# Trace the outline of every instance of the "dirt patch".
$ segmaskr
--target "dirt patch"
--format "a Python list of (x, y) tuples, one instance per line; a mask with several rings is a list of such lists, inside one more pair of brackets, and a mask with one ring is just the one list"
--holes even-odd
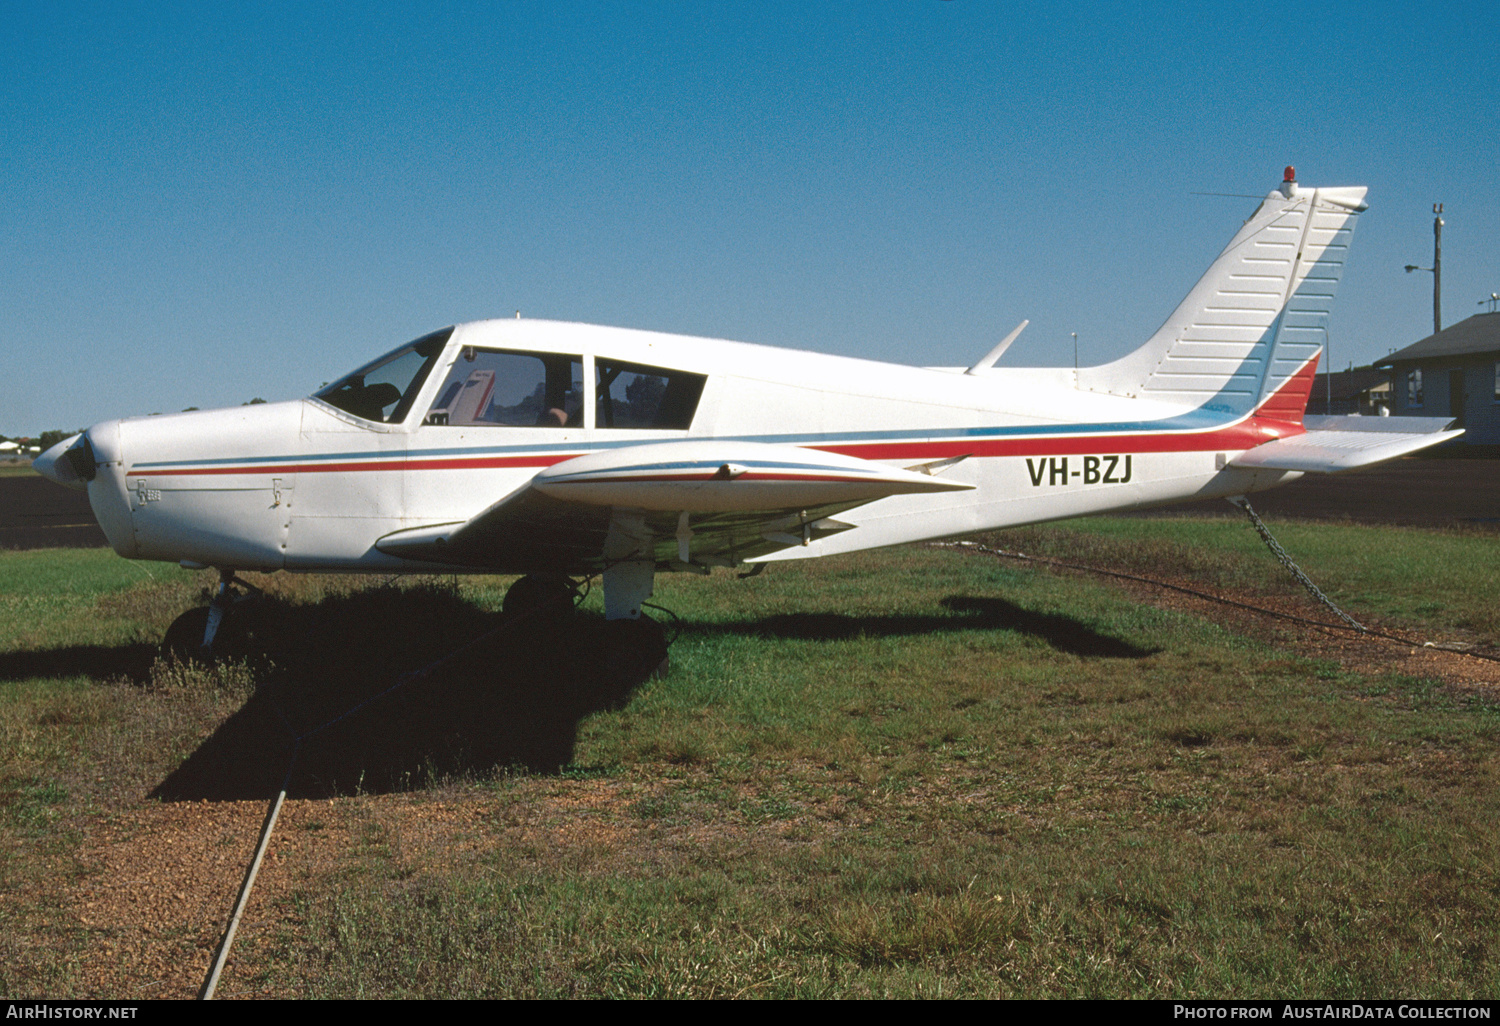
[(71, 919), (94, 939), (80, 967), (80, 998), (188, 998), (197, 994), (243, 875), (266, 809), (258, 801), (143, 806), (100, 825), (77, 856), (84, 873), (65, 900)]
[[(403, 879), (436, 876), (496, 859), (553, 861), (561, 851), (584, 872), (620, 872), (622, 866), (656, 866), (699, 855), (707, 843), (779, 843), (779, 831), (764, 832), (745, 822), (704, 823), (640, 814), (681, 783), (536, 777), (515, 780), (500, 791), (477, 786), (327, 800), (286, 801), (219, 986), (218, 997), (287, 997), (286, 991), (249, 979), (239, 966), (265, 967), (299, 922), (289, 912), (294, 897), (359, 870), (362, 858), (377, 851)], [(62, 900), (72, 922), (98, 939), (78, 968), (80, 998), (194, 998), (206, 975), (253, 851), (267, 807), (263, 802), (190, 802), (146, 805), (97, 826), (78, 857), (88, 868)]]

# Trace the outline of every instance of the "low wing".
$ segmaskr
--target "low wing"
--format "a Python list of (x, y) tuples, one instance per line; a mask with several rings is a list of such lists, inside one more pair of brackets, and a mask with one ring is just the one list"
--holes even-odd
[(1411, 453), (1461, 435), (1463, 429), (1447, 430), (1452, 418), (1309, 416), (1304, 418), (1305, 433), (1275, 440), (1246, 451), (1229, 463), (1231, 467), (1327, 473), (1341, 472), (1371, 465)]
[(851, 457), (793, 447), (729, 441), (654, 443), (603, 451), (554, 465), (472, 519), (392, 533), (376, 543), (381, 552), (410, 559), (518, 573), (534, 572), (593, 573), (621, 559), (652, 559), (659, 567), (732, 565), (851, 528), (833, 519), (833, 515), (891, 495), (969, 489), (970, 485), (933, 476), (933, 467), (905, 470)]

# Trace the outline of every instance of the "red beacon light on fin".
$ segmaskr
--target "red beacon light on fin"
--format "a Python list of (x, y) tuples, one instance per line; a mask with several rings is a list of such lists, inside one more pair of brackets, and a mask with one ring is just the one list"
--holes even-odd
[(1294, 166), (1289, 165), (1284, 168), (1284, 182), (1295, 182), (1296, 178), (1296, 174)]

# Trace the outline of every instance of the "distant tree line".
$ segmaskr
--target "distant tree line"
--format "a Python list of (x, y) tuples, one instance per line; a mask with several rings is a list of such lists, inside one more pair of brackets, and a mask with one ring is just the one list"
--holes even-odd
[[(44, 451), (66, 438), (82, 433), (87, 428), (82, 427), (73, 430), (51, 429), (42, 432), (34, 438), (19, 436), (12, 438), (0, 434), (0, 442), (9, 441), (15, 441), (24, 445), (35, 445)], [(266, 404), (268, 400), (256, 397), (242, 404), (242, 406)], [(197, 406), (186, 407), (182, 412), (191, 412), (199, 410)]]
[(60, 429), (53, 429), (42, 432), (38, 437), (36, 443), (41, 450), (45, 451), (64, 439), (82, 432), (83, 427), (72, 431)]

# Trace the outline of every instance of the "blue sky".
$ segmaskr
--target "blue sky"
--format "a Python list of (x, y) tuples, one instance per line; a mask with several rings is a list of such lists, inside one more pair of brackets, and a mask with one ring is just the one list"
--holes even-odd
[(1432, 260), (1431, 203), (1445, 202), (1444, 320), (1455, 324), (1500, 286), (1500, 92), (1491, 9), (1476, 4), (1267, 6), (1241, 3), (1091, 6), (930, 0), (901, 3), (551, 3), (7, 5), (0, 17), (0, 353), (0, 434), (78, 427), (112, 417), (298, 396), (399, 342), (456, 321), (523, 315), (706, 335), (919, 364), (970, 364), (1024, 317), (1032, 320), (1005, 363), (1069, 364), (1074, 330), (1086, 364), (1112, 359), (1146, 339), (1187, 291), (1256, 202), (1193, 192), (1265, 193), (1292, 162), (1304, 184), (1371, 186), (1331, 326), (1333, 364), (1368, 361), (1431, 332), (1431, 276), (1401, 269)]

